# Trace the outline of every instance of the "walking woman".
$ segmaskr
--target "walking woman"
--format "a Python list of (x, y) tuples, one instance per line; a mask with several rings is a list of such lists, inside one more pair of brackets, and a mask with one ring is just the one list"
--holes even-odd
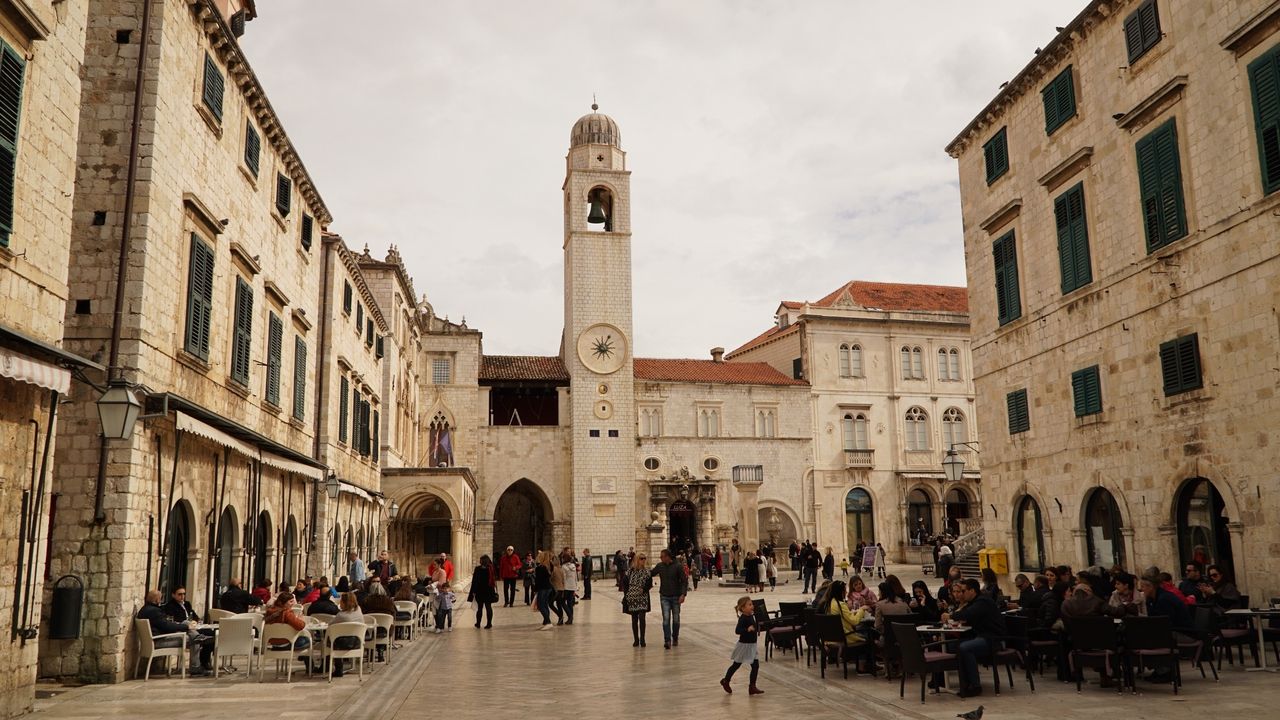
[(480, 629), (481, 625), (482, 612), (487, 613), (484, 629), (492, 629), (493, 604), (498, 598), (496, 590), (496, 573), (490, 557), (483, 554), (480, 559), (480, 563), (474, 570), (468, 597), (468, 601), (474, 602), (476, 615), (475, 627)]
[(520, 575), (523, 581), (524, 597), (524, 605), (530, 605), (534, 596), (534, 592), (533, 588), (534, 584), (535, 564), (533, 553), (529, 552), (525, 556), (521, 566)]
[(557, 626), (564, 624), (564, 612), (561, 601), (564, 590), (564, 573), (560, 557), (554, 553), (549, 553), (551, 566), (550, 581), (552, 586), (551, 605), (550, 609), (557, 615)]
[(835, 563), (832, 547), (827, 547), (822, 563), (822, 576), (824, 580), (830, 580), (834, 579)]
[(533, 587), (537, 608), (542, 617), (542, 623), (539, 630), (547, 630), (551, 628), (550, 617), (553, 590), (551, 582), (551, 554), (544, 550), (539, 552), (533, 571)]
[(576, 602), (579, 580), (579, 576), (576, 558), (571, 556), (567, 561), (561, 563), (562, 581), (563, 588), (559, 594), (559, 606), (565, 615), (565, 624), (572, 625), (574, 617), (574, 606)]
[(645, 631), (646, 615), (651, 611), (650, 594), (653, 580), (647, 567), (646, 554), (638, 553), (632, 562), (630, 569), (624, 577), (624, 587), (622, 603), (623, 612), (630, 615), (633, 635), (633, 647), (645, 647)]
[(745, 589), (749, 592), (755, 591), (758, 588), (762, 593), (763, 589), (763, 582), (761, 578), (761, 568), (762, 560), (753, 552), (749, 550), (743, 563), (743, 572)]

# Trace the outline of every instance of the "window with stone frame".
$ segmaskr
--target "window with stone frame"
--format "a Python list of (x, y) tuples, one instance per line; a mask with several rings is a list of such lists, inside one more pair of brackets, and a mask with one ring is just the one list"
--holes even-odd
[(639, 416), (639, 434), (643, 437), (657, 437), (662, 435), (662, 422), (661, 409), (654, 407), (646, 407), (640, 409)]
[(902, 378), (907, 380), (920, 379), (924, 379), (923, 360), (923, 351), (921, 347), (917, 346), (903, 346), (900, 351), (902, 370)]
[(432, 358), (432, 383), (438, 385), (446, 385), (451, 383), (452, 379), (452, 371), (451, 360), (448, 358)]
[(769, 438), (776, 437), (776, 420), (775, 411), (771, 408), (758, 408), (755, 413), (756, 437)]
[(964, 414), (958, 409), (953, 407), (947, 409), (942, 416), (942, 423), (944, 447), (949, 449), (956, 445), (967, 442), (967, 432)]
[(7, 44), (0, 40), (0, 247), (8, 247), (13, 228), (14, 212), (14, 198), (16, 186), (16, 166), (19, 142), (20, 117), (26, 60)]
[(866, 413), (847, 413), (843, 416), (841, 424), (843, 449), (850, 450), (868, 449), (868, 422)]
[(719, 409), (703, 407), (698, 409), (698, 437), (720, 437), (720, 414)]
[(929, 451), (928, 417), (924, 410), (917, 405), (908, 410), (905, 416), (905, 441), (906, 449), (910, 451)]

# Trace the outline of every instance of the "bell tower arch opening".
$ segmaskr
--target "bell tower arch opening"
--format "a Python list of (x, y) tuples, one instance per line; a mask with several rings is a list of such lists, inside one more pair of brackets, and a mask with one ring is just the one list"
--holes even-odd
[(507, 488), (500, 497), (494, 512), (494, 544), (491, 557), (498, 557), (507, 546), (512, 546), (521, 557), (526, 553), (551, 548), (552, 540), (550, 522), (553, 518), (550, 501), (538, 485), (527, 478), (522, 478)]

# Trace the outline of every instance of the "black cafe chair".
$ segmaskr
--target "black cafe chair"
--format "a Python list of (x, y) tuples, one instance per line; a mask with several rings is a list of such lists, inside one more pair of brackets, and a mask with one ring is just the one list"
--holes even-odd
[(1136, 694), (1136, 686), (1133, 675), (1135, 666), (1140, 670), (1149, 667), (1167, 667), (1173, 675), (1174, 694), (1177, 695), (1182, 684), (1179, 652), (1173, 633), (1170, 619), (1164, 615), (1151, 617), (1127, 617), (1124, 622), (1124, 632), (1125, 636), (1124, 649), (1131, 690)]
[[(944, 673), (950, 671), (959, 671), (959, 660), (957, 654), (930, 649), (945, 646), (945, 641), (923, 644), (914, 624), (890, 623), (890, 631), (895, 637), (899, 650), (902, 666), (902, 675), (900, 683), (900, 698), (905, 698), (905, 682), (908, 674), (914, 674), (920, 677), (921, 704), (925, 703), (927, 679), (934, 673)], [(935, 688), (935, 692), (941, 691)]]
[(1084, 617), (1067, 619), (1065, 623), (1070, 636), (1071, 647), (1068, 653), (1068, 663), (1077, 685), (1077, 692), (1082, 692), (1083, 676), (1083, 669), (1086, 665), (1097, 669), (1117, 684), (1118, 692), (1122, 693), (1124, 684), (1123, 659), (1120, 653), (1117, 625), (1110, 616)]
[(1003, 643), (1003, 647), (993, 652), (990, 658), (990, 664), (993, 674), (993, 683), (995, 695), (1000, 695), (1000, 682), (999, 667), (1003, 664), (1007, 676), (1009, 687), (1013, 688), (1012, 669), (1016, 666), (1023, 670), (1031, 691), (1035, 691), (1034, 678), (1029, 660), (1030, 652), (1030, 641), (1028, 637), (1029, 622), (1026, 618), (1015, 615), (1005, 615), (1006, 635), (999, 638)]

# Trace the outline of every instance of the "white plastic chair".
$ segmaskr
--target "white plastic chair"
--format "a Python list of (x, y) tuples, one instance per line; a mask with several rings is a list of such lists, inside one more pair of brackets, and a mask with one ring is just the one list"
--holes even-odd
[(253, 622), (250, 618), (231, 616), (221, 621), (216, 635), (214, 653), (215, 679), (219, 676), (223, 663), (223, 658), (246, 657), (248, 661), (245, 673), (246, 678), (250, 676), (254, 657), (257, 651), (257, 641), (254, 634)]
[(208, 610), (209, 620), (210, 624), (217, 624), (224, 619), (236, 615), (230, 611), (221, 609), (214, 608)]
[[(295, 630), (286, 623), (274, 623), (264, 625), (260, 644), (262, 657), (259, 662), (259, 682), (261, 682), (266, 658), (276, 659), (276, 676), (278, 677), (282, 663), (287, 666), (287, 682), (291, 682), (292, 669), (294, 660), (308, 658), (311, 652), (311, 646), (300, 648), (295, 647), (297, 639), (308, 635), (306, 630)], [(287, 640), (288, 644), (273, 645), (270, 641), (274, 640)], [(307, 674), (310, 675), (310, 663), (307, 663)]]
[(335, 616), (334, 614), (324, 613), (317, 613), (307, 616), (318, 622), (322, 622), (326, 624), (330, 623)]
[[(367, 626), (365, 622), (344, 622), (329, 625), (324, 642), (324, 656), (329, 659), (328, 682), (332, 681), (334, 665), (344, 659), (352, 659), (358, 664), (359, 682), (363, 682), (363, 671), (365, 647), (365, 633)], [(334, 640), (340, 637), (349, 637), (358, 639), (357, 647), (350, 649), (337, 649), (333, 647)]]
[[(135, 618), (135, 630), (138, 637), (139, 653), (139, 662), (145, 659), (147, 663), (143, 681), (148, 680), (153, 659), (157, 657), (165, 658), (167, 674), (171, 676), (172, 668), (167, 658), (176, 657), (181, 668), (181, 676), (185, 679), (186, 666), (183, 659), (187, 649), (187, 633), (181, 632), (164, 634), (157, 636), (152, 635), (150, 623), (148, 620)], [(155, 639), (181, 638), (181, 645), (173, 647), (155, 647)], [(137, 673), (137, 668), (135, 668), (135, 678)]]
[(429, 626), (430, 616), (428, 610), (430, 603), (430, 597), (423, 594), (417, 594), (418, 601), (417, 606), (417, 626), (421, 628), (425, 628)]
[[(390, 665), (392, 645), (391, 639), (393, 631), (394, 616), (382, 613), (365, 614), (365, 618), (371, 618), (374, 620), (376, 627), (373, 643), (375, 650), (380, 647), (385, 648), (385, 661)], [(384, 634), (380, 638), (378, 630), (382, 630)]]
[[(414, 617), (418, 610), (417, 604), (412, 601), (395, 601), (397, 616), (392, 625), (396, 628), (403, 628), (403, 638), (406, 640), (412, 640), (412, 631), (415, 624)], [(398, 618), (398, 614), (407, 614), (409, 618), (402, 620)]]

